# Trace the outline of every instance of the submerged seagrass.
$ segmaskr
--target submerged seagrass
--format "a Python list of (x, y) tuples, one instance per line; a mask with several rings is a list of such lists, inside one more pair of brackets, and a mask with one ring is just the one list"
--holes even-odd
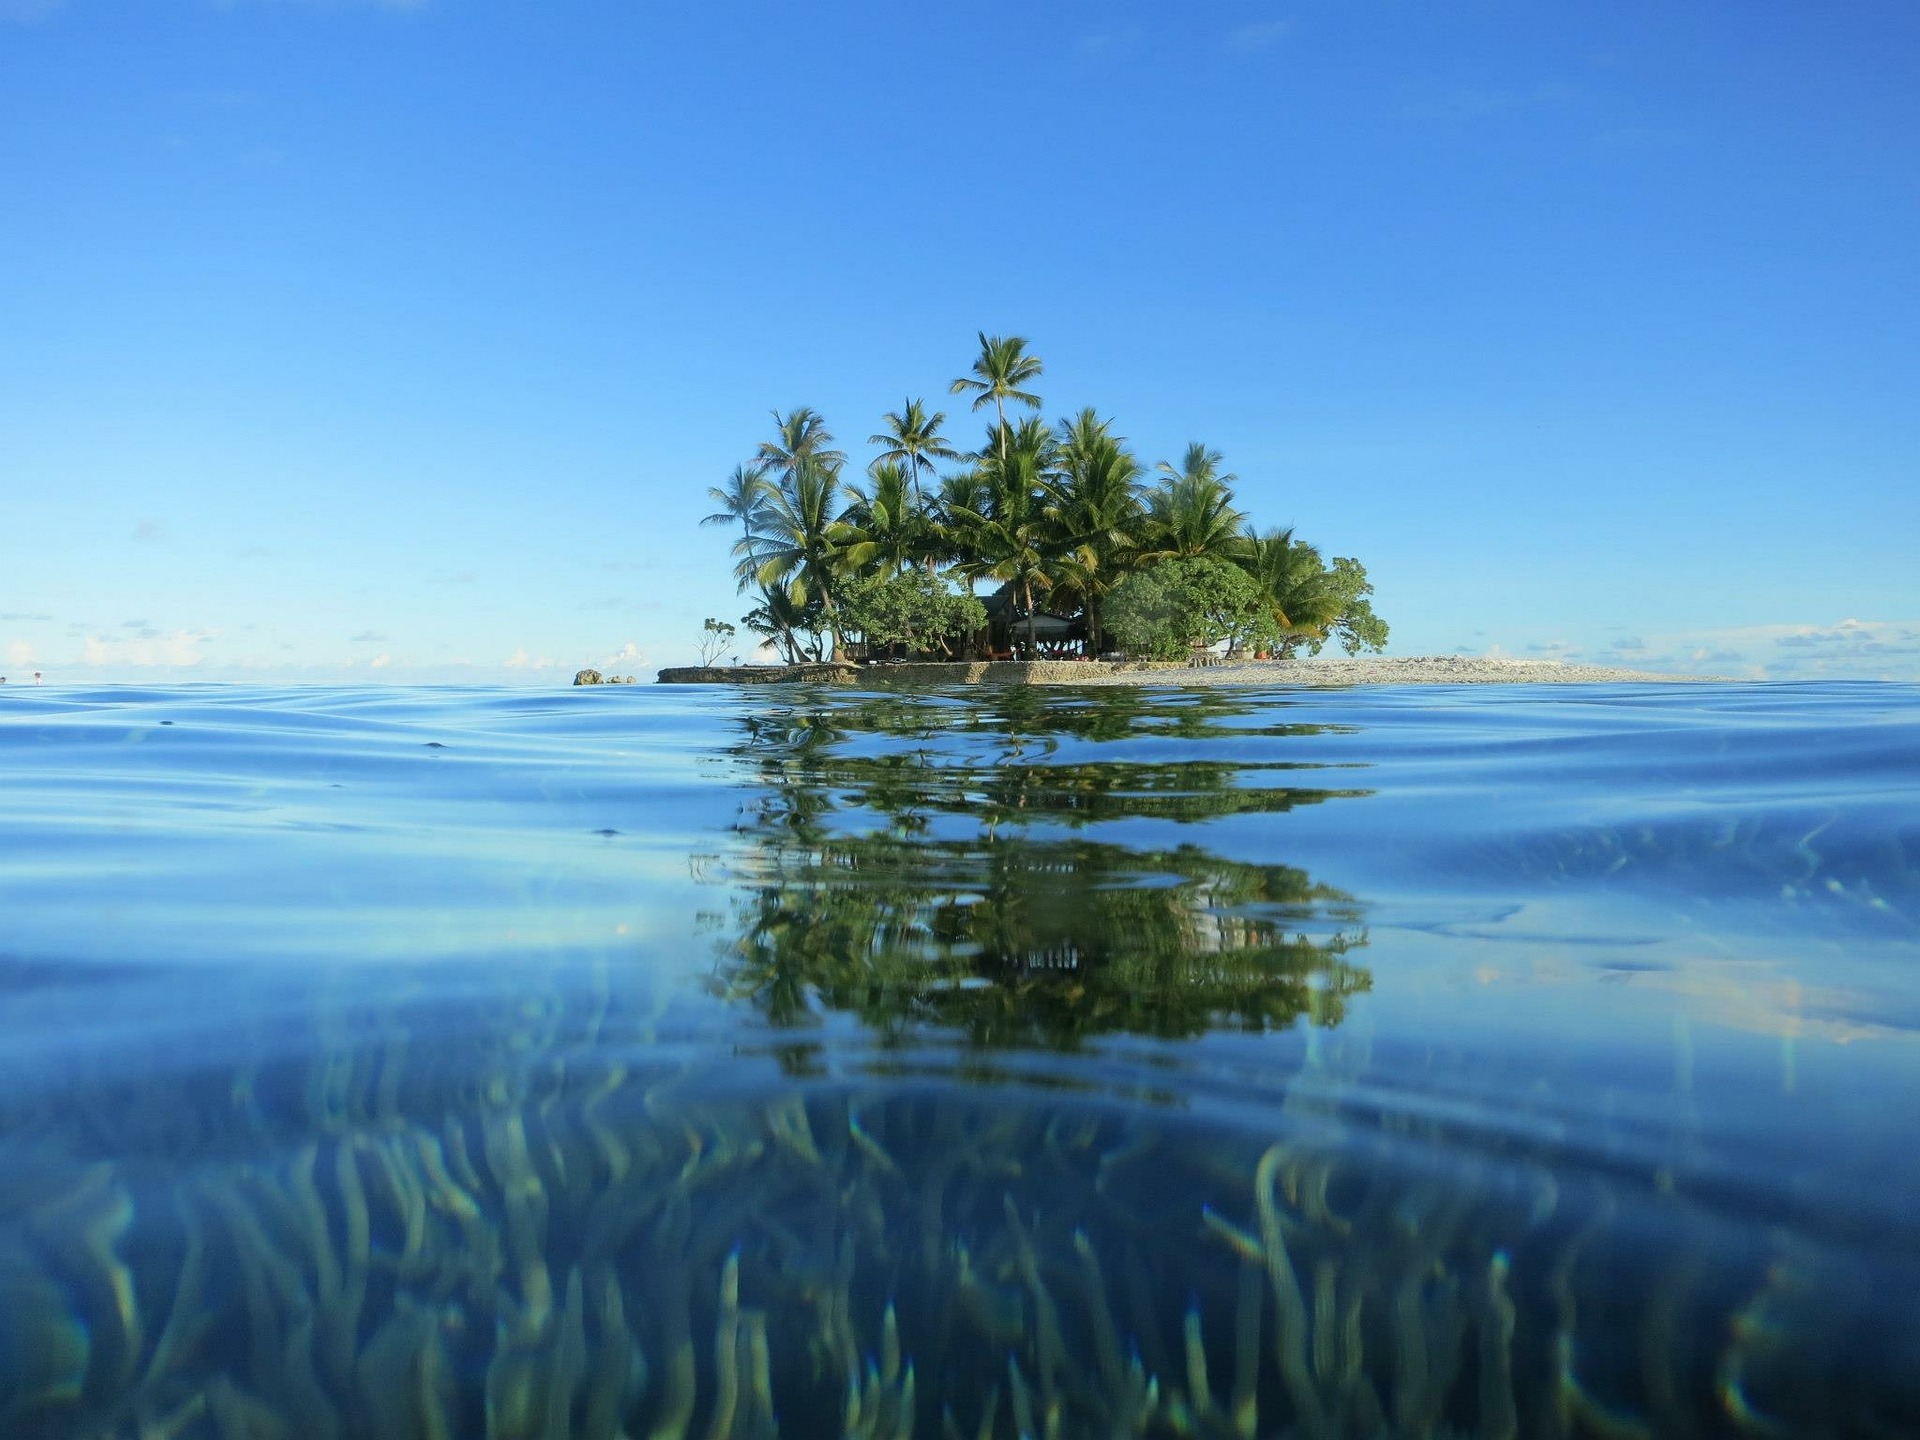
[[(13, 1041), (0, 1062), (0, 1430), (24, 1436), (1394, 1436), (1899, 1434), (1920, 1419), (1913, 1172), (1897, 1119), (1915, 1084), (1909, 1033), (1867, 1016), (1873, 996), (1911, 996), (1916, 886), (1894, 764), (1914, 722), (1835, 710), (1788, 727), (1740, 694), (1690, 750), (1678, 701), (1648, 695), (1575, 710), (1464, 696), (1452, 717), (1367, 698), (1009, 690), (986, 695), (682, 696), (677, 708), (438, 698), (401, 711), (364, 697), (64, 701), (5, 721), (11, 825), (66, 865), (7, 863)], [(1758, 776), (1807, 747), (1846, 762), (1819, 799), (1763, 802)], [(1549, 751), (1557, 772), (1603, 776), (1611, 814), (1519, 796)], [(1785, 1030), (1756, 1013), (1798, 955), (1805, 972)], [(1699, 809), (1637, 773), (1652, 734)], [(1463, 774), (1508, 787), (1462, 814)], [(105, 798), (74, 818), (78, 776)], [(258, 930), (241, 896), (274, 899)]]

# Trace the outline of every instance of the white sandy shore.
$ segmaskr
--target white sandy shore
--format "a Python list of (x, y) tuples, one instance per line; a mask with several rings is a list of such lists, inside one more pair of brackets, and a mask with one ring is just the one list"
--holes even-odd
[(1356, 685), (1602, 683), (1681, 683), (1719, 680), (1726, 677), (1692, 676), (1545, 661), (1457, 657), (1326, 657), (1194, 667), (1183, 663), (1047, 661), (1021, 662), (915, 662), (860, 666), (844, 662), (792, 666), (676, 667), (660, 670), (659, 683), (704, 684), (829, 683), (890, 686), (941, 686), (961, 684), (1001, 684), (1213, 686), (1258, 685), (1335, 687)]
[(1076, 683), (1094, 685), (1261, 685), (1342, 686), (1363, 684), (1634, 683), (1692, 683), (1722, 680), (1727, 677), (1682, 675), (1548, 661), (1471, 657), (1422, 656), (1418, 657), (1322, 657), (1198, 667), (1143, 670), (1035, 680), (1041, 683)]

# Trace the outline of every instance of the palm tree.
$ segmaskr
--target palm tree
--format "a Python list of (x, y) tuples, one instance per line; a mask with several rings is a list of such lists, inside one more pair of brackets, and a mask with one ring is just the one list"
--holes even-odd
[(1039, 378), (1044, 370), (1039, 358), (1026, 353), (1026, 340), (1021, 337), (988, 337), (984, 331), (979, 333), (980, 353), (973, 363), (973, 376), (954, 379), (950, 387), (950, 394), (974, 394), (972, 409), (978, 411), (990, 402), (995, 405), (998, 416), (999, 457), (1004, 463), (1008, 452), (1005, 404), (1010, 399), (1038, 410), (1041, 404), (1040, 396), (1019, 388)]
[(1222, 455), (1197, 442), (1189, 445), (1179, 469), (1164, 461), (1155, 468), (1167, 477), (1149, 494), (1143, 560), (1186, 558), (1204, 555), (1236, 560), (1244, 555), (1247, 542), (1240, 532), (1244, 517), (1233, 506), (1232, 482), (1238, 477), (1220, 473)]
[(1100, 601), (1128, 572), (1128, 562), (1139, 541), (1144, 511), (1137, 488), (1142, 466), (1090, 407), (1058, 426), (1057, 523), (1068, 550), (1059, 562), (1060, 580), (1080, 594), (1086, 612), (1088, 652), (1098, 654), (1101, 640)]
[(776, 586), (762, 591), (762, 603), (742, 618), (746, 625), (772, 642), (782, 660), (790, 665), (806, 658), (797, 637), (797, 631), (811, 628), (817, 618), (810, 613), (810, 607), (797, 604), (784, 588)]
[(776, 410), (772, 412), (777, 431), (775, 440), (761, 443), (756, 460), (763, 466), (780, 472), (785, 482), (791, 485), (802, 462), (811, 459), (836, 469), (846, 461), (845, 453), (829, 448), (834, 438), (826, 428), (824, 418), (810, 407), (801, 406), (783, 416)]
[(933, 461), (956, 459), (958, 454), (939, 433), (939, 428), (946, 418), (945, 412), (935, 412), (929, 417), (921, 400), (908, 398), (902, 412), (888, 412), (885, 417), (886, 431), (869, 437), (868, 443), (884, 447), (876, 463), (898, 462), (904, 464), (911, 479), (916, 498), (920, 498), (920, 471), (933, 471)]
[[(973, 516), (985, 511), (991, 487), (978, 466), (944, 476), (929, 519), (929, 554), (940, 562), (955, 566), (973, 554), (970, 536)], [(968, 594), (973, 594), (974, 576), (962, 572)]]
[(788, 482), (772, 492), (767, 523), (762, 533), (735, 543), (735, 554), (742, 556), (736, 571), (770, 590), (782, 588), (796, 605), (804, 607), (817, 598), (823, 607), (838, 654), (839, 636), (835, 588), (845, 565), (845, 553), (857, 537), (836, 515), (843, 488), (838, 465), (822, 455), (803, 455), (793, 463)]
[(751, 540), (758, 531), (764, 529), (771, 516), (770, 497), (772, 488), (765, 467), (759, 464), (737, 465), (723, 485), (709, 487), (708, 494), (719, 508), (699, 521), (702, 526), (738, 523), (743, 528), (743, 540)]
[[(980, 469), (985, 493), (975, 507), (948, 506), (950, 512), (959, 522), (964, 553), (955, 567), (966, 577), (999, 580), (1016, 589), (1028, 618), (1027, 653), (1031, 659), (1036, 651), (1034, 591), (1051, 589), (1054, 583), (1053, 567), (1062, 550), (1055, 507), (1057, 496), (1048, 473), (1052, 454), (1051, 432), (1043, 425), (1021, 427), (1001, 459), (987, 458)], [(1009, 439), (1003, 426), (1002, 443)]]
[(875, 560), (883, 561), (889, 573), (897, 575), (906, 565), (916, 562), (925, 546), (924, 515), (909, 488), (908, 470), (897, 461), (883, 460), (871, 470), (872, 491), (858, 495), (840, 518), (853, 534), (846, 552), (846, 565), (859, 569)]
[(1344, 599), (1336, 580), (1316, 546), (1294, 540), (1291, 528), (1272, 530), (1260, 535), (1249, 526), (1244, 536), (1247, 548), (1242, 562), (1259, 589), (1261, 603), (1280, 631), (1283, 653), (1300, 639), (1323, 635), (1340, 617)]

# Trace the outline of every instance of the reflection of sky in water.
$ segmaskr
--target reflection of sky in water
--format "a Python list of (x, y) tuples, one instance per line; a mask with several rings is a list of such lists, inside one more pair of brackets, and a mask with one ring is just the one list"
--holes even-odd
[(1167, 1434), (1308, 1433), (1897, 1433), (1920, 1426), (1918, 1166), (1906, 1131), (1920, 1101), (1920, 885), (1914, 692), (1845, 686), (1336, 692), (982, 691), (956, 696), (626, 690), (537, 696), (446, 692), (32, 692), (0, 704), (0, 1418), (8, 1433), (65, 1435), (899, 1433), (1046, 1431)]

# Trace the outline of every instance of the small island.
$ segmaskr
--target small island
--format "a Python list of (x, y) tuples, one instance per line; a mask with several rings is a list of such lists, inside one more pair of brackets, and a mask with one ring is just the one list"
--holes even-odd
[[(947, 438), (947, 415), (911, 397), (868, 438), (876, 453), (857, 484), (823, 417), (809, 406), (774, 413), (775, 433), (710, 493), (718, 508), (702, 522), (738, 530), (732, 544), (736, 585), (755, 602), (739, 623), (779, 656), (781, 673), (809, 667), (920, 663), (979, 665), (1050, 662), (1183, 663), (1204, 653), (1251, 659), (1316, 653), (1331, 640), (1351, 655), (1383, 648), (1389, 630), (1370, 605), (1372, 587), (1358, 559), (1324, 554), (1286, 528), (1261, 530), (1235, 505), (1234, 482), (1219, 451), (1197, 442), (1150, 471), (1111, 422), (1089, 406), (1050, 425), (1039, 416), (1042, 363), (1023, 337), (981, 335), (971, 370), (948, 387), (989, 420), (979, 448), (962, 451)], [(700, 670), (708, 675), (739, 632), (732, 622), (706, 620)]]
[[(1047, 424), (1035, 385), (1045, 368), (1024, 337), (980, 334), (971, 369), (948, 387), (989, 420), (979, 448), (962, 451), (946, 436), (947, 414), (910, 397), (867, 440), (875, 450), (862, 483), (848, 479), (848, 457), (814, 408), (773, 411), (774, 434), (709, 494), (717, 508), (700, 523), (730, 529), (735, 587), (756, 602), (738, 622), (704, 620), (697, 665), (661, 669), (660, 683), (844, 683), (1297, 684), (1663, 681), (1700, 678), (1552, 662), (1473, 657), (1381, 657), (1390, 629), (1372, 606), (1373, 586), (1360, 559), (1327, 555), (1287, 527), (1261, 529), (1238, 506), (1223, 454), (1199, 441), (1150, 469), (1092, 406)], [(738, 645), (741, 626), (778, 659), (771, 664), (718, 663)], [(632, 683), (583, 668), (574, 685)], [(1320, 656), (1331, 642), (1346, 658)]]

